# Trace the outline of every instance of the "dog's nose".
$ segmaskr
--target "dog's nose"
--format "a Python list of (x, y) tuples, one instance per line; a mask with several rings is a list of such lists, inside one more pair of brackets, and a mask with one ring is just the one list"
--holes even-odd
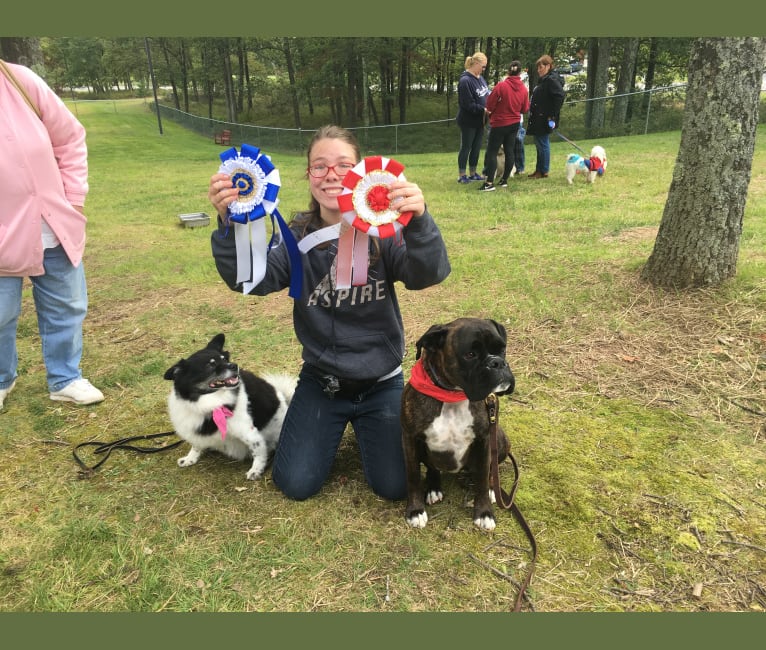
[(501, 357), (497, 356), (489, 356), (487, 360), (487, 367), (492, 370), (496, 370), (501, 369), (507, 365), (507, 363), (505, 359)]

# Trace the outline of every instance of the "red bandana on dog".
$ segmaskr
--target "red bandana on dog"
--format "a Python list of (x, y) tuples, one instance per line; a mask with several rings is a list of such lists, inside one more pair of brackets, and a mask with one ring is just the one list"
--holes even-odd
[(409, 382), (415, 390), (421, 393), (434, 398), (442, 402), (456, 402), (463, 401), (468, 399), (465, 393), (460, 390), (453, 390), (442, 388), (436, 385), (425, 370), (423, 366), (422, 359), (419, 359), (412, 368), (411, 375)]

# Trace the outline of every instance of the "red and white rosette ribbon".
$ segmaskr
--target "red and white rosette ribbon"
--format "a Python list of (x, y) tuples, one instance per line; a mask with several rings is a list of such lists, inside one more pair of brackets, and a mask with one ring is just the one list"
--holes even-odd
[(336, 287), (342, 289), (366, 284), (369, 259), (369, 237), (386, 238), (396, 236), (409, 222), (413, 212), (399, 212), (388, 197), (390, 185), (396, 181), (406, 180), (403, 173), (404, 166), (395, 160), (379, 156), (372, 156), (364, 159), (345, 175), (341, 183), (344, 188), (338, 199), (342, 220), (351, 227), (341, 231), (339, 239), (336, 269)]

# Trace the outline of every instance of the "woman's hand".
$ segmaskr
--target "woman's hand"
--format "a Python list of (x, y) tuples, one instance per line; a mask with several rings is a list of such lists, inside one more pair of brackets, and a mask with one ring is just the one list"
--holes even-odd
[(208, 194), (208, 198), (222, 220), (226, 219), (228, 212), (228, 206), (235, 200), (239, 193), (238, 189), (232, 186), (231, 178), (228, 174), (216, 173), (211, 177)]
[(389, 199), (394, 207), (400, 212), (412, 212), (415, 217), (422, 216), (425, 211), (425, 202), (423, 194), (421, 190), (417, 184), (406, 181), (396, 181), (389, 186)]

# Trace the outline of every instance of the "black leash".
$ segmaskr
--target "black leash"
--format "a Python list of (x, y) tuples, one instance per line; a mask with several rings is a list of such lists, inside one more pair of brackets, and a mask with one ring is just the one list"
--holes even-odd
[[(75, 460), (82, 469), (80, 473), (81, 477), (86, 477), (90, 475), (108, 459), (114, 449), (124, 449), (146, 454), (160, 452), (172, 449), (183, 443), (180, 439), (175, 442), (159, 447), (149, 447), (131, 444), (129, 444), (135, 441), (146, 440), (152, 440), (169, 436), (176, 435), (175, 431), (169, 431), (158, 433), (127, 437), (109, 442), (91, 441), (84, 442), (76, 445), (72, 452)], [(99, 454), (105, 454), (103, 458), (93, 465), (87, 465), (78, 455), (77, 451), (84, 447), (95, 447), (92, 453)]]
[(490, 426), (490, 474), (491, 486), (495, 494), (497, 504), (506, 509), (511, 510), (514, 517), (524, 531), (530, 543), (532, 556), (529, 569), (517, 595), (513, 611), (521, 611), (522, 600), (526, 597), (526, 591), (531, 581), (535, 571), (538, 552), (536, 540), (530, 527), (515, 502), (515, 496), (519, 479), (519, 469), (516, 461), (509, 447), (508, 456), (512, 462), (515, 474), (513, 485), (509, 494), (505, 492), (500, 484), (498, 460), (498, 445), (497, 438), (499, 403), (498, 397), (493, 393), (485, 399)]

